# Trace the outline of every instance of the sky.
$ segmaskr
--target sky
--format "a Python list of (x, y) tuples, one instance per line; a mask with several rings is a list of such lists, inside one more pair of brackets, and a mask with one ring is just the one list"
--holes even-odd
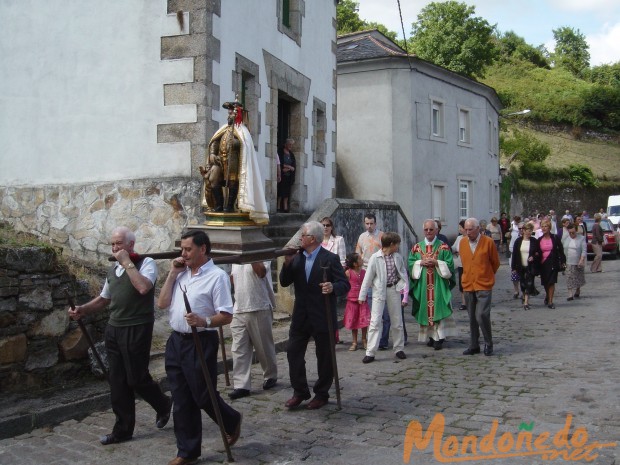
[[(532, 46), (545, 45), (551, 53), (555, 45), (552, 30), (566, 26), (578, 30), (584, 35), (589, 46), (591, 66), (620, 62), (620, 0), (457, 0), (475, 7), (475, 16), (486, 20), (501, 32), (512, 31), (523, 38)], [(398, 37), (403, 38), (397, 0), (355, 0), (359, 5), (359, 15), (362, 20), (379, 22), (389, 29), (398, 33)], [(411, 30), (411, 24), (417, 20), (417, 16), (423, 7), (432, 2), (415, 0), (400, 0), (400, 4), (406, 33), (408, 37)]]

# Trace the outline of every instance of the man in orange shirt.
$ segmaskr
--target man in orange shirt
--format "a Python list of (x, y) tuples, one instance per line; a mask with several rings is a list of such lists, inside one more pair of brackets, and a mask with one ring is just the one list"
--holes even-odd
[(471, 355), (480, 353), (479, 337), (481, 329), (485, 342), (484, 353), (487, 357), (493, 354), (493, 347), (490, 313), (493, 287), (495, 282), (495, 274), (499, 267), (499, 256), (493, 240), (489, 237), (480, 234), (480, 226), (477, 218), (470, 218), (465, 221), (464, 229), (468, 240), (461, 240), (459, 246), (459, 254), (461, 258), (463, 269), (462, 283), (470, 324), (470, 340), (469, 347), (462, 354)]

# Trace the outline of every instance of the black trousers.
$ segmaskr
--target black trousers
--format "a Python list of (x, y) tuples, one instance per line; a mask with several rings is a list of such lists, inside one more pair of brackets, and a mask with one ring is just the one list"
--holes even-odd
[[(217, 423), (216, 417), (201, 366), (200, 357), (204, 357), (213, 387), (217, 389), (217, 357), (219, 346), (219, 337), (217, 331), (203, 331), (198, 333), (201, 341), (203, 353), (198, 353), (191, 333), (185, 336), (173, 331), (167, 342), (165, 357), (166, 370), (174, 404), (173, 419), (178, 451), (176, 456), (186, 458), (194, 458), (201, 456), (202, 426), (201, 409), (205, 411), (212, 420)], [(233, 434), (241, 418), (241, 414), (225, 403), (216, 389), (216, 396), (226, 433)]]
[(291, 328), (289, 332), (289, 338), (287, 352), (287, 357), (289, 365), (289, 373), (291, 385), (294, 390), (294, 395), (308, 398), (310, 395), (309, 386), (307, 381), (305, 356), (307, 347), (310, 337), (313, 337), (315, 341), (315, 351), (317, 363), (318, 378), (314, 385), (313, 390), (317, 398), (325, 400), (329, 399), (329, 390), (333, 382), (333, 372), (330, 346), (329, 333), (325, 332), (312, 332), (311, 330), (302, 328), (298, 329)]
[(144, 324), (124, 327), (115, 327), (108, 325), (105, 332), (105, 346), (107, 351), (110, 371), (109, 376), (112, 409), (116, 416), (116, 420), (112, 433), (121, 438), (131, 437), (134, 431), (135, 423), (135, 392), (154, 408), (157, 413), (165, 413), (169, 404), (168, 398), (164, 395), (159, 385), (155, 383), (148, 369), (149, 365), (153, 326), (153, 322)]

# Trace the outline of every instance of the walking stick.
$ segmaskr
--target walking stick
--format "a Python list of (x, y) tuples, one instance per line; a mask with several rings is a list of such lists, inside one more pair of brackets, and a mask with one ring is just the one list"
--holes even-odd
[[(234, 462), (224, 428), (221, 412), (217, 400), (216, 392), (212, 383), (206, 363), (202, 346), (197, 330), (194, 326), (191, 326), (194, 341), (207, 387), (221, 435), (229, 462)], [(187, 288), (183, 289), (179, 283), (179, 287), (183, 294), (184, 302), (187, 314), (192, 312), (187, 295)]]
[[(108, 375), (107, 370), (96, 349), (94, 342), (91, 337), (84, 323), (81, 319), (76, 320), (80, 329), (85, 337), (104, 375), (107, 379)], [(71, 310), (75, 310), (75, 305), (72, 297), (68, 295), (67, 296)]]
[[(335, 383), (337, 406), (338, 410), (342, 410), (341, 403), (341, 399), (338, 373), (335, 349), (335, 335), (331, 313), (329, 294), (324, 294), (326, 313), (328, 325), (330, 347), (333, 375)], [(327, 271), (330, 265), (324, 266), (324, 264), (320, 266), (323, 270), (323, 280), (324, 284), (328, 280)]]
[(224, 366), (224, 370), (226, 386), (230, 386), (229, 372), (227, 364), (227, 361), (225, 345), (223, 330), (222, 326), (220, 326), (219, 329), (220, 343), (222, 355), (223, 362)]

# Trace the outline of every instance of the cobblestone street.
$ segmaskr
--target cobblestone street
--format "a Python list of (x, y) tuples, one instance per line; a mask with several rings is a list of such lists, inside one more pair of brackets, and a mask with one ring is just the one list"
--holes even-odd
[[(571, 420), (567, 460), (586, 464), (585, 455), (575, 452), (575, 446), (586, 447), (598, 441), (603, 447), (589, 451), (590, 463), (610, 465), (618, 463), (620, 430), (620, 368), (617, 339), (620, 320), (618, 297), (620, 261), (603, 261), (605, 273), (587, 274), (581, 299), (567, 303), (563, 276), (556, 287), (555, 311), (543, 306), (543, 294), (531, 299), (532, 310), (523, 312), (520, 301), (513, 299), (507, 263), (502, 262), (493, 296), (494, 356), (462, 356), (468, 340), (467, 312), (455, 311), (460, 335), (447, 340), (440, 352), (417, 342), (417, 326), (406, 308), (406, 319), (409, 336), (405, 360), (397, 360), (391, 351), (378, 352), (375, 363), (362, 365), (363, 351), (349, 352), (350, 332), (341, 330), (345, 344), (336, 346), (343, 410), (337, 410), (334, 389), (329, 405), (317, 411), (285, 409), (284, 402), (291, 396), (285, 352), (278, 354), (279, 382), (275, 389), (262, 391), (258, 365), (254, 370), (252, 396), (232, 402), (244, 415), (241, 438), (231, 451), (238, 464), (402, 464), (406, 430), (411, 421), (420, 422), (423, 434), (438, 413), (446, 420), (442, 446), (435, 448), (432, 440), (419, 450), (414, 443), (408, 463), (427, 465), (460, 461), (497, 464), (549, 464), (552, 456), (542, 455), (542, 447), (510, 447), (510, 439), (530, 429), (534, 439), (547, 432), (550, 436), (543, 446), (555, 449), (552, 438)], [(133, 441), (105, 447), (99, 444), (98, 437), (109, 432), (114, 420), (111, 410), (91, 414), (80, 421), (73, 420), (0, 441), (0, 464), (165, 464), (177, 454), (172, 422), (162, 430), (155, 429), (155, 414), (145, 402), (138, 401), (139, 416)], [(217, 427), (203, 414), (203, 454), (199, 463), (226, 463), (226, 458)], [(492, 452), (484, 451), (481, 439), (492, 431), (495, 421), (497, 426)], [(477, 437), (478, 450), (462, 453), (461, 445), (465, 436)], [(312, 345), (307, 356), (310, 383), (317, 379)], [(224, 377), (219, 376), (219, 389), (228, 400)]]

